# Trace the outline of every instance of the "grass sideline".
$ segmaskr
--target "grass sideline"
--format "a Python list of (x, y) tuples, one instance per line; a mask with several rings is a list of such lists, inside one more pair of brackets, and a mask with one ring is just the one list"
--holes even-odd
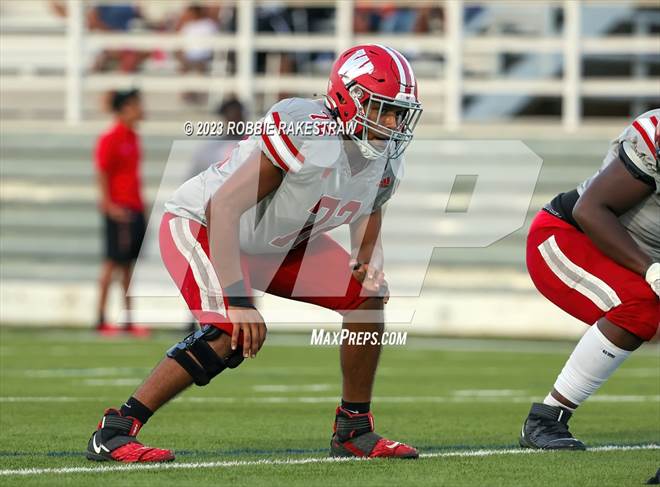
[[(87, 485), (104, 481), (111, 485), (210, 484), (263, 485), (330, 485), (350, 479), (353, 485), (572, 485), (599, 486), (642, 485), (660, 465), (660, 356), (657, 345), (647, 347), (634, 354), (593, 399), (585, 404), (572, 420), (572, 431), (595, 449), (582, 453), (527, 453), (516, 448), (517, 434), (531, 400), (542, 398), (566, 358), (571, 344), (558, 342), (491, 341), (411, 339), (408, 346), (384, 349), (373, 407), (378, 432), (419, 447), (424, 457), (414, 462), (368, 461), (326, 461), (325, 457), (340, 381), (336, 348), (305, 346), (305, 337), (274, 336), (259, 358), (221, 376), (207, 388), (192, 388), (156, 414), (140, 435), (144, 443), (176, 449), (177, 461), (165, 468), (145, 469), (87, 462), (82, 455), (88, 438), (104, 407), (119, 405), (177, 338), (173, 333), (158, 333), (152, 340), (140, 341), (124, 338), (104, 340), (82, 331), (24, 331), (0, 328), (0, 482), (4, 485)], [(10, 476), (3, 471), (21, 469), (71, 469)], [(602, 445), (619, 445), (635, 449), (609, 450)]]

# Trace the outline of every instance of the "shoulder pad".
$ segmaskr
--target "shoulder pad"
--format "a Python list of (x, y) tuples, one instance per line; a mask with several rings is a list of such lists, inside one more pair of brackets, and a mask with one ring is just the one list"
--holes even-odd
[(341, 141), (337, 135), (321, 135), (318, 127), (333, 121), (322, 103), (311, 99), (291, 98), (280, 101), (274, 105), (264, 118), (264, 129), (261, 136), (262, 150), (276, 166), (286, 172), (297, 172), (303, 169), (304, 164), (320, 167), (329, 167), (335, 164), (341, 153)]
[(657, 160), (655, 134), (657, 125), (660, 123), (660, 109), (656, 109), (647, 112), (641, 115), (632, 122), (620, 135), (618, 140), (621, 144), (621, 148), (632, 163), (636, 165), (639, 170), (659, 181), (660, 177), (659, 161)]

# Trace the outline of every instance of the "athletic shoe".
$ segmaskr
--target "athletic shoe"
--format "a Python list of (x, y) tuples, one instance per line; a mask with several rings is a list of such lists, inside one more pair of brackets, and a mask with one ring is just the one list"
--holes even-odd
[(122, 331), (118, 326), (105, 322), (103, 322), (98, 324), (95, 330), (99, 335), (106, 337), (111, 337), (116, 336)]
[(112, 409), (107, 409), (96, 430), (92, 435), (89, 441), (86, 453), (86, 459), (97, 461), (115, 461), (128, 463), (143, 462), (164, 462), (173, 460), (175, 457), (173, 451), (145, 446), (136, 440), (136, 436), (143, 424), (131, 416), (122, 416), (118, 410)]
[(374, 421), (372, 413), (354, 413), (338, 406), (330, 447), (330, 457), (337, 457), (395, 458), (416, 459), (419, 455), (416, 449), (406, 444), (384, 438), (374, 432)]
[(542, 403), (533, 403), (531, 407), (530, 412), (523, 425), (519, 441), (520, 446), (525, 448), (540, 449), (563, 450), (586, 450), (585, 444), (573, 437), (568, 428), (568, 422), (572, 415), (571, 411), (565, 408), (547, 405)]

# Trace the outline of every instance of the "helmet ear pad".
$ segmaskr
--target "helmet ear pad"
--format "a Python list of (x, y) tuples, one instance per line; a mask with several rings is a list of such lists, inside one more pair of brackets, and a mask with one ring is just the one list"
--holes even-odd
[[(369, 92), (360, 87), (359, 85), (353, 84), (353, 86), (349, 86), (348, 89), (349, 95), (352, 103), (348, 102), (354, 107), (355, 113), (354, 117), (363, 116), (365, 119), (369, 117), (364, 108), (368, 103), (370, 97)], [(363, 131), (363, 126), (360, 124), (356, 124), (353, 133), (356, 135), (360, 135)]]
[[(369, 93), (365, 90), (361, 88), (354, 83), (344, 87), (343, 83), (339, 86), (333, 83), (334, 98), (336, 106), (331, 111), (333, 116), (337, 119), (347, 123), (354, 119), (360, 114), (366, 117), (367, 115), (362, 108), (369, 99)], [(358, 123), (354, 129), (354, 134), (360, 134), (364, 128)]]
[(344, 122), (351, 120), (357, 115), (357, 107), (353, 99), (352, 99), (348, 89), (342, 85), (339, 85), (333, 82), (334, 99), (337, 106), (333, 109), (338, 113), (334, 114), (334, 115)]

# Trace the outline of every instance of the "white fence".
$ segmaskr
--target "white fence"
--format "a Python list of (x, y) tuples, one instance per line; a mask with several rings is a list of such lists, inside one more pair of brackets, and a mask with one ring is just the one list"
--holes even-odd
[[(200, 46), (219, 51), (236, 53), (236, 75), (222, 76), (223, 90), (233, 91), (249, 104), (257, 93), (275, 94), (282, 91), (324, 92), (326, 80), (323, 76), (293, 75), (256, 75), (253, 71), (255, 51), (279, 51), (300, 52), (319, 50), (338, 52), (355, 43), (380, 42), (407, 51), (439, 55), (445, 60), (432, 72), (420, 80), (424, 96), (437, 100), (443, 127), (449, 130), (460, 129), (465, 122), (462, 104), (464, 96), (519, 94), (556, 97), (562, 100), (561, 126), (568, 132), (576, 130), (581, 123), (583, 98), (588, 97), (660, 97), (660, 83), (639, 73), (623, 78), (583, 78), (581, 67), (584, 55), (604, 54), (660, 56), (660, 36), (644, 34), (590, 37), (582, 33), (583, 9), (592, 5), (621, 6), (628, 8), (657, 7), (657, 1), (614, 2), (565, 0), (543, 2), (543, 6), (563, 8), (563, 31), (559, 36), (550, 32), (531, 35), (490, 34), (475, 36), (465, 35), (464, 8), (478, 4), (493, 6), (503, 2), (469, 2), (462, 0), (396, 2), (402, 5), (443, 6), (445, 16), (443, 32), (425, 35), (355, 35), (352, 28), (355, 2), (351, 0), (297, 2), (293, 0), (284, 3), (309, 6), (335, 6), (335, 29), (334, 34), (268, 34), (255, 32), (255, 8), (264, 3), (253, 0), (235, 1), (237, 17), (236, 34), (220, 34), (197, 41)], [(146, 91), (173, 93), (184, 89), (209, 91), (209, 77), (201, 75), (165, 76), (146, 73), (128, 74), (86, 74), (84, 67), (84, 51), (118, 48), (131, 49), (176, 49), (185, 47), (186, 39), (176, 34), (146, 33), (106, 33), (86, 32), (84, 26), (84, 3), (79, 0), (68, 0), (68, 15), (64, 34), (29, 35), (4, 32), (0, 35), (0, 56), (4, 65), (21, 62), (15, 58), (17, 53), (39, 53), (43, 58), (66, 63), (65, 74), (36, 74), (28, 70), (3, 75), (1, 89), (5, 95), (15, 92), (61, 91), (66, 99), (66, 121), (75, 126), (83, 120), (83, 93), (136, 85)], [(563, 68), (559, 77), (531, 79), (514, 79), (496, 76), (485, 79), (464, 77), (465, 59), (470, 56), (500, 53), (559, 54)], [(532, 2), (520, 2), (528, 7)]]

